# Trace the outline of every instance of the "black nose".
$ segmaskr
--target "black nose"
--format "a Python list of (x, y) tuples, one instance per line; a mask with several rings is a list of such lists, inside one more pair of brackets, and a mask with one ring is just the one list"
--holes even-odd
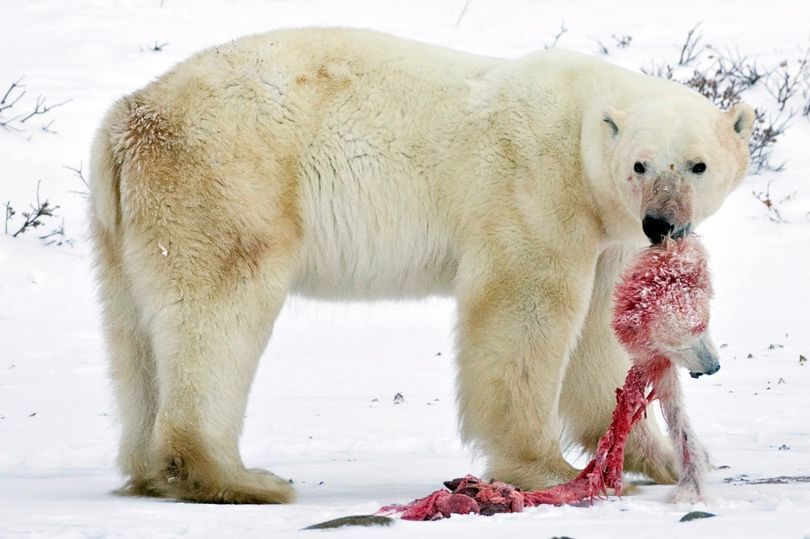
[(653, 244), (656, 245), (662, 242), (664, 238), (671, 234), (674, 230), (674, 225), (664, 219), (650, 215), (646, 215), (642, 222), (643, 233), (648, 237)]
[(712, 375), (719, 371), (720, 370), (720, 366), (719, 364), (703, 372), (698, 372), (690, 371), (689, 374), (692, 378), (696, 379), (705, 374), (706, 375)]
[(718, 364), (705, 371), (705, 374), (708, 375), (712, 375), (719, 371), (720, 369), (720, 365)]

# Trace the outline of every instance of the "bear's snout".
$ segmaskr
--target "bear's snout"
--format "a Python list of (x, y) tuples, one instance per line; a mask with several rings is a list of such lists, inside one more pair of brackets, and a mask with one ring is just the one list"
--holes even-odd
[(653, 245), (658, 245), (668, 236), (677, 239), (686, 235), (690, 232), (692, 219), (692, 210), (694, 195), (694, 187), (677, 174), (667, 173), (662, 173), (644, 185), (642, 196), (642, 229)]
[(671, 222), (668, 218), (653, 214), (648, 213), (642, 221), (642, 226), (644, 234), (648, 237), (653, 245), (658, 245), (667, 237), (679, 239), (687, 235), (691, 232), (691, 224), (687, 223), (682, 226), (677, 226)]

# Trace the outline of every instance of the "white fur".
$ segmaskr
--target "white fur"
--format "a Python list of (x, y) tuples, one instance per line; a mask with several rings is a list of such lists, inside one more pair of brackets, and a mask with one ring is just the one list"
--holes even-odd
[[(693, 224), (715, 210), (745, 172), (750, 109), (742, 106), (726, 115), (676, 83), (655, 80), (573, 52), (543, 51), (512, 62), (475, 56), (365, 31), (323, 29), (282, 31), (242, 39), (202, 52), (112, 107), (93, 149), (92, 204), (107, 334), (124, 431), (119, 460), (134, 493), (165, 495), (198, 501), (277, 502), (291, 499), (290, 487), (274, 476), (244, 468), (237, 450), (243, 412), (255, 367), (288, 291), (326, 298), (383, 298), (451, 294), (458, 298), (458, 395), (462, 434), (486, 453), (491, 476), (527, 488), (548, 487), (576, 472), (560, 455), (560, 430), (564, 424), (570, 440), (592, 450), (610, 419), (614, 388), (620, 385), (629, 362), (610, 331), (612, 289), (628, 253), (644, 242), (639, 219), (656, 204), (671, 203), (647, 195), (660, 181), (669, 182)], [(674, 480), (674, 456), (650, 420), (638, 426), (628, 445), (628, 467), (665, 482)], [(696, 179), (683, 171), (696, 157), (708, 163), (707, 173)], [(633, 162), (641, 157), (651, 164), (647, 178), (632, 177)], [(610, 114), (618, 133), (603, 119)]]

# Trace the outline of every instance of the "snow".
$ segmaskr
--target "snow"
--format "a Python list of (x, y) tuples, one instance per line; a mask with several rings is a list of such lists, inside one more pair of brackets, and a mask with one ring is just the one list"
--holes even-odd
[[(289, 506), (213, 506), (111, 496), (122, 481), (114, 467), (117, 428), (113, 416), (86, 230), (84, 186), (68, 168), (88, 162), (89, 139), (112, 100), (138, 87), (197, 50), (243, 34), (290, 26), (335, 25), (373, 28), (416, 39), (488, 55), (514, 57), (551, 43), (564, 20), (559, 46), (596, 54), (599, 39), (611, 50), (606, 59), (636, 70), (655, 61), (674, 61), (687, 31), (699, 21), (706, 40), (721, 50), (737, 50), (768, 67), (801, 56), (810, 44), (810, 7), (805, 0), (741, 1), (733, 5), (693, 0), (664, 3), (581, 0), (561, 2), (471, 0), (458, 25), (465, 1), (243, 0), (237, 4), (208, 0), (32, 0), (0, 3), (0, 92), (21, 76), (28, 92), (20, 103), (30, 107), (39, 93), (50, 103), (72, 100), (46, 115), (53, 133), (42, 132), (39, 118), (23, 133), (0, 131), (0, 202), (10, 201), (20, 212), (34, 199), (39, 179), (41, 197), (59, 205), (59, 218), (45, 232), (62, 222), (73, 245), (45, 246), (31, 232), (14, 239), (0, 235), (0, 537), (159, 537), (284, 536), (326, 533), (343, 537), (422, 537), (514, 535), (588, 537), (722, 537), (810, 537), (810, 483), (753, 484), (766, 478), (810, 476), (810, 364), (799, 364), (799, 354), (809, 357), (810, 253), (810, 122), (797, 118), (775, 148), (775, 162), (787, 161), (786, 171), (751, 176), (699, 230), (710, 253), (714, 282), (712, 333), (722, 356), (722, 370), (715, 376), (683, 381), (692, 423), (718, 466), (708, 478), (709, 502), (695, 506), (666, 504), (667, 486), (641, 486), (638, 493), (586, 507), (543, 507), (512, 515), (455, 517), (436, 523), (397, 522), (385, 530), (352, 528), (329, 532), (298, 532), (305, 526), (335, 517), (372, 512), (387, 503), (406, 502), (439, 488), (443, 480), (483, 471), (481, 462), (458, 442), (453, 391), (453, 304), (441, 299), (402, 303), (328, 305), (292, 298), (284, 309), (253, 386), (242, 443), (244, 461), (294, 479), (300, 500)], [(769, 184), (772, 197), (787, 222), (775, 223), (751, 192), (764, 192)], [(717, 514), (715, 518), (679, 523), (680, 516), (694, 508)], [(633, 35), (627, 49), (614, 47), (612, 35)], [(756, 91), (747, 96), (755, 106), (768, 103), (767, 92)], [(168, 41), (159, 53), (149, 48)]]

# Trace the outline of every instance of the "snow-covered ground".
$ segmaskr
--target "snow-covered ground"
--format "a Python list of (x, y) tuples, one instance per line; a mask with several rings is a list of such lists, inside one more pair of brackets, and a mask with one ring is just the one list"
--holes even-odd
[[(336, 25), (372, 28), (477, 53), (514, 57), (551, 43), (564, 21), (559, 46), (597, 54), (599, 40), (609, 48), (608, 60), (635, 69), (656, 62), (675, 62), (687, 31), (699, 21), (706, 40), (722, 51), (736, 50), (768, 67), (801, 57), (810, 45), (810, 5), (804, 0), (745, 1), (730, 3), (689, 0), (658, 5), (646, 1), (498, 2), (491, 0), (451, 1), (201, 0), (3, 0), (0, 4), (0, 91), (22, 76), (27, 93), (18, 106), (32, 108), (38, 93), (50, 103), (72, 101), (26, 123), (25, 133), (0, 131), (0, 202), (9, 201), (20, 212), (34, 199), (39, 179), (41, 197), (59, 205), (58, 216), (38, 232), (13, 238), (0, 232), (0, 537), (272, 536), (325, 533), (346, 537), (469, 537), (529, 535), (533, 537), (810, 537), (810, 365), (799, 362), (810, 353), (810, 121), (797, 118), (776, 147), (774, 161), (787, 161), (786, 171), (749, 177), (718, 213), (699, 230), (711, 252), (715, 286), (713, 334), (722, 351), (723, 369), (715, 376), (685, 381), (689, 410), (696, 428), (720, 469), (711, 472), (708, 503), (696, 507), (718, 517), (681, 524), (677, 519), (694, 507), (665, 504), (666, 486), (643, 486), (638, 494), (585, 507), (547, 507), (489, 518), (466, 516), (433, 523), (398, 522), (390, 528), (297, 532), (304, 526), (339, 516), (373, 512), (382, 504), (407, 501), (440, 487), (441, 481), (483, 468), (457, 440), (453, 394), (452, 303), (437, 299), (408, 303), (327, 305), (293, 298), (286, 306), (261, 365), (250, 400), (241, 450), (248, 465), (265, 467), (295, 480), (300, 500), (291, 506), (211, 506), (115, 497), (108, 492), (122, 483), (113, 465), (117, 437), (93, 285), (81, 182), (68, 168), (87, 163), (90, 138), (107, 106), (117, 97), (140, 86), (200, 48), (244, 34), (289, 26)], [(44, 246), (37, 237), (62, 223), (73, 245)], [(767, 185), (786, 222), (774, 222), (752, 192), (765, 192)], [(746, 97), (756, 105), (769, 104), (767, 93), (759, 89)], [(617, 48), (613, 36), (632, 35), (630, 47)], [(786, 483), (761, 482), (784, 476)]]

